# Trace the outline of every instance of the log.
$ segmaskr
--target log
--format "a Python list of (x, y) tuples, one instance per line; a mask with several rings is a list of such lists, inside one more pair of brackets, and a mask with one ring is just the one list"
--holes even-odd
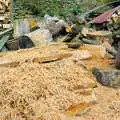
[(72, 44), (68, 44), (68, 48), (77, 49), (82, 45), (79, 43), (70, 43)]
[(81, 36), (81, 32), (84, 26), (84, 25), (78, 23), (76, 24), (72, 27), (71, 33), (70, 31), (66, 36), (65, 36), (61, 39), (57, 41), (64, 42), (70, 42), (74, 39), (76, 39), (80, 37)]
[(101, 83), (103, 85), (115, 88), (120, 88), (120, 71), (114, 68), (107, 69), (107, 70), (100, 68), (92, 68), (92, 72), (96, 77), (97, 81)]
[(1, 50), (9, 38), (10, 36), (10, 34), (6, 35), (4, 35), (0, 41), (0, 50)]
[(95, 44), (93, 45), (98, 44), (96, 40), (92, 40), (85, 38), (83, 38), (82, 41), (87, 44)]
[(117, 51), (114, 49), (109, 48), (105, 47), (108, 53), (114, 56), (117, 54)]
[(2, 32), (0, 32), (0, 37), (1, 37), (6, 34), (10, 32), (12, 32), (13, 28), (10, 28)]

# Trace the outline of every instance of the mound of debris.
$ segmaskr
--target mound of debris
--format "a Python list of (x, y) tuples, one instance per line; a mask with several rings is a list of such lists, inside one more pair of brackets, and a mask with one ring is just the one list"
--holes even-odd
[[(52, 44), (43, 45), (33, 48), (29, 49), (25, 49), (12, 52), (8, 52), (7, 54), (1, 53), (0, 56), (0, 100), (0, 113), (1, 119), (5, 120), (6, 119), (10, 120), (12, 119), (23, 120), (27, 119), (32, 120), (60, 120), (73, 119), (84, 120), (84, 114), (86, 119), (93, 118), (93, 117), (97, 118), (99, 116), (96, 111), (95, 117), (93, 113), (101, 106), (101, 102), (103, 103), (102, 105), (106, 105), (108, 99), (112, 101), (114, 99), (113, 97), (104, 100), (104, 103), (100, 100), (104, 99), (102, 95), (96, 97), (96, 90), (101, 91), (101, 87), (96, 83), (96, 79), (90, 71), (95, 66), (108, 69), (107, 68), (111, 66), (109, 61), (107, 58), (107, 54), (102, 46), (92, 45), (84, 45), (78, 48), (77, 50), (75, 49), (68, 48), (68, 45), (64, 43), (50, 43)], [(109, 93), (110, 89), (109, 88), (106, 92), (107, 95)], [(103, 92), (100, 94), (104, 94), (104, 88), (102, 88)], [(111, 113), (114, 115), (114, 112)], [(115, 92), (113, 89), (113, 93)], [(102, 112), (102, 106), (101, 109)]]
[[(74, 62), (72, 57), (77, 51), (64, 50), (68, 45), (50, 44), (52, 45), (44, 45), (40, 47), (26, 50), (22, 50), (14, 52), (9, 52), (6, 54), (1, 54), (0, 61), (0, 94), (0, 113), (1, 119), (16, 119), (21, 120), (28, 119), (35, 120), (40, 119), (49, 120), (53, 120), (53, 117), (60, 113), (63, 113), (72, 105), (83, 103), (83, 108), (78, 109), (88, 109), (88, 104), (90, 108), (92, 102), (96, 101), (96, 99), (93, 88), (96, 87), (95, 77), (88, 71), (79, 63)], [(86, 105), (84, 108), (84, 104)]]

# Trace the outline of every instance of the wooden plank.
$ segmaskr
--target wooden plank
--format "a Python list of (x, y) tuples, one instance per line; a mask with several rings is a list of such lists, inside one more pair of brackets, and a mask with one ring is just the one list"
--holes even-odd
[(4, 14), (5, 12), (5, 10), (0, 10), (0, 14)]
[(4, 21), (5, 20), (5, 16), (0, 16), (0, 21)]
[(10, 2), (10, 0), (0, 0), (0, 3), (5, 6), (8, 7)]
[(4, 35), (0, 41), (0, 51), (2, 48), (5, 44), (9, 38), (10, 36), (10, 34), (6, 34), (8, 35)]
[(3, 28), (7, 29), (11, 27), (11, 25), (9, 24), (3, 24)]
[(63, 59), (69, 57), (70, 57), (74, 54), (70, 53), (62, 53), (64, 54), (60, 54), (51, 56), (43, 57), (39, 57), (33, 58), (32, 62), (39, 63), (47, 63), (52, 62)]
[(2, 26), (4, 25), (0, 24), (0, 28), (4, 27)]

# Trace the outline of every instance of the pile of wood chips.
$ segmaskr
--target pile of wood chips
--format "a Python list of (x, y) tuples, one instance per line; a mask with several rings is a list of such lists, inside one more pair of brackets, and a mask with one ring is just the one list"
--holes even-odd
[[(80, 115), (87, 112), (91, 107), (91, 106), (95, 104), (97, 100), (94, 92), (94, 88), (97, 87), (96, 80), (90, 71), (86, 70), (89, 68), (84, 66), (88, 63), (93, 60), (93, 62), (97, 59), (97, 64), (101, 63), (103, 58), (99, 57), (94, 59), (90, 58), (86, 60), (80, 60), (74, 61), (72, 57), (76, 52), (75, 50), (68, 49), (66, 44), (60, 43), (62, 44), (56, 43), (51, 43), (53, 44), (44, 45), (34, 48), (12, 52), (8, 52), (7, 54), (1, 53), (0, 56), (0, 119), (3, 120), (61, 120), (65, 120), (67, 115), (72, 116)], [(83, 48), (77, 50), (82, 52)], [(14, 66), (13, 64), (17, 64)], [(79, 116), (79, 120), (81, 119)]]

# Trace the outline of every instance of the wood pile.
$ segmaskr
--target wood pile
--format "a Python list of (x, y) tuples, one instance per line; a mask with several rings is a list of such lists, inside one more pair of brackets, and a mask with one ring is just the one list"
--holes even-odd
[(10, 0), (0, 0), (0, 31), (2, 31), (6, 29), (10, 28)]

